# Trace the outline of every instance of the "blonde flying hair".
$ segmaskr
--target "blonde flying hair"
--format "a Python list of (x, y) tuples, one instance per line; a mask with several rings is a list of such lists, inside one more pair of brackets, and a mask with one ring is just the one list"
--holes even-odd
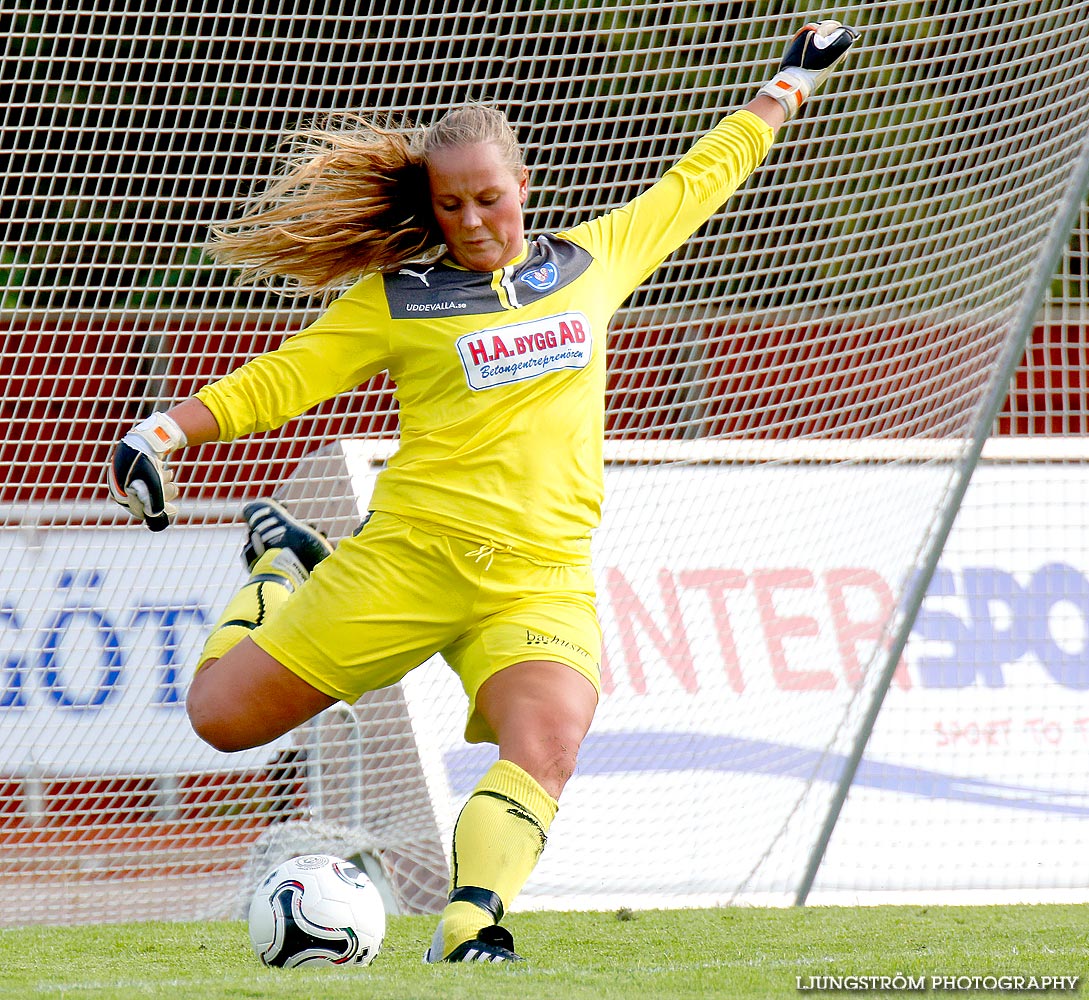
[(281, 171), (264, 190), (249, 201), (239, 219), (214, 227), (206, 250), (221, 262), (239, 268), (238, 283), (276, 282), (287, 295), (319, 295), (344, 285), (368, 273), (394, 270), (408, 262), (440, 254), (443, 240), (431, 207), (427, 170), (430, 157), (436, 150), (485, 142), (494, 143), (515, 175), (520, 174), (524, 159), (511, 125), (502, 112), (481, 104), (468, 104), (451, 109), (427, 129), (396, 129), (353, 114), (327, 118), (322, 126), (301, 130), (288, 137), (288, 152)]

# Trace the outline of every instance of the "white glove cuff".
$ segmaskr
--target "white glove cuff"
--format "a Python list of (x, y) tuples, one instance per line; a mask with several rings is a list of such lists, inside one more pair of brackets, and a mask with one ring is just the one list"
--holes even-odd
[(758, 95), (770, 97), (778, 102), (784, 110), (788, 121), (793, 118), (815, 87), (815, 74), (797, 67), (789, 67), (779, 71), (775, 76), (758, 91)]
[(157, 412), (136, 425), (130, 433), (137, 436), (148, 445), (157, 457), (162, 458), (174, 450), (185, 446), (188, 442), (184, 432), (174, 419), (164, 412)]

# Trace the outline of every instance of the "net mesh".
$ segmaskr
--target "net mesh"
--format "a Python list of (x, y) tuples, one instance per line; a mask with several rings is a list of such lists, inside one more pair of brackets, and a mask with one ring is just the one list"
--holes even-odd
[[(452, 810), (488, 757), (441, 741), (463, 724), (463, 702), (438, 663), (263, 750), (228, 758), (198, 744), (184, 721), (184, 686), (204, 635), (243, 574), (237, 558), (241, 503), (273, 491), (342, 538), (367, 502), (359, 484), (387, 455), (398, 425), (389, 382), (380, 377), (269, 433), (188, 452), (176, 468), (184, 489), (180, 522), (161, 538), (129, 527), (104, 498), (103, 471), (113, 442), (142, 416), (180, 400), (314, 319), (322, 304), (237, 286), (199, 250), (211, 222), (228, 219), (274, 169), (281, 136), (327, 111), (391, 114), (424, 124), (466, 98), (497, 103), (515, 122), (532, 170), (528, 231), (556, 231), (626, 202), (770, 75), (798, 18), (788, 3), (451, 2), (408, 16), (398, 4), (233, 11), (186, 0), (135, 2), (0, 5), (4, 39), (0, 267), (4, 383), (0, 390), (0, 727), (0, 872), (16, 922), (154, 918), (233, 914), (256, 865), (329, 844), (378, 857), (399, 907), (414, 913), (441, 905)], [(866, 31), (848, 64), (785, 131), (759, 173), (629, 299), (611, 330), (607, 398), (608, 502), (595, 556), (606, 645), (602, 710), (525, 905), (630, 905), (781, 898), (795, 886), (889, 640), (986, 397), (1089, 128), (1083, 30), (1089, 2), (999, 2), (959, 13), (940, 3), (845, 3), (836, 15)], [(1049, 673), (1046, 656), (1003, 684), (933, 685), (935, 652), (923, 646), (898, 671), (874, 738), (878, 763), (861, 771), (817, 887), (858, 891), (915, 886), (872, 857), (944, 836), (974, 863), (936, 866), (930, 888), (1062, 888), (1086, 884), (1085, 862), (1068, 849), (1084, 837), (1087, 808), (1069, 750), (1079, 735), (1081, 675)], [(1084, 575), (1065, 535), (1020, 532), (1041, 495), (1075, 496), (1085, 409), (1086, 215), (1081, 216), (994, 431), (1040, 465), (1034, 492), (1000, 482), (967, 503), (968, 538), (984, 548), (1000, 523), (1018, 554), (1005, 595), (1024, 593), (1030, 615), (1063, 618), (1057, 663), (1084, 650), (1082, 591), (1033, 591), (1054, 546)], [(1008, 816), (995, 802), (921, 796), (935, 774), (956, 785), (986, 772), (992, 800), (1025, 788), (1056, 803), (1052, 863), (1029, 871), (1023, 857), (1041, 811)], [(1005, 720), (1027, 740), (1061, 723), (1065, 741), (936, 744), (935, 725), (966, 727)], [(875, 820), (892, 796), (926, 804), (916, 824)], [(958, 567), (940, 600), (968, 602)], [(961, 650), (979, 660), (992, 649), (979, 634)], [(1056, 688), (1071, 694), (1061, 718), (1047, 708)], [(1081, 500), (1069, 500), (1069, 531), (1085, 522)], [(604, 829), (636, 830), (622, 851)]]

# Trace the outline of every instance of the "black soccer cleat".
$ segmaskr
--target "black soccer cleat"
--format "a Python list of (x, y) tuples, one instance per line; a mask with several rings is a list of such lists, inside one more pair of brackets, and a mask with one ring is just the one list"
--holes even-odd
[(241, 556), (248, 572), (260, 557), (270, 549), (289, 549), (301, 562), (307, 573), (312, 572), (316, 565), (333, 552), (333, 548), (323, 533), (293, 517), (281, 504), (269, 497), (246, 504), (242, 511), (249, 533)]
[(526, 961), (523, 957), (514, 952), (514, 940), (510, 931), (499, 925), (491, 925), (483, 928), (478, 932), (477, 937), (458, 946), (441, 961), (449, 963), (458, 962), (488, 962), (493, 963)]

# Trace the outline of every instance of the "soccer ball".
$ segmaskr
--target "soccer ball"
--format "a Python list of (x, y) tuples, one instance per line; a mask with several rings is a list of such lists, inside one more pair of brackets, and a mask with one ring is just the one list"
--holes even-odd
[(289, 859), (271, 871), (258, 886), (251, 900), (248, 916), (250, 938), (258, 958), (267, 966), (289, 967), (318, 964), (353, 966), (369, 964), (380, 951), (385, 931), (385, 913), (378, 889), (365, 873), (348, 861), (328, 855), (306, 855)]

